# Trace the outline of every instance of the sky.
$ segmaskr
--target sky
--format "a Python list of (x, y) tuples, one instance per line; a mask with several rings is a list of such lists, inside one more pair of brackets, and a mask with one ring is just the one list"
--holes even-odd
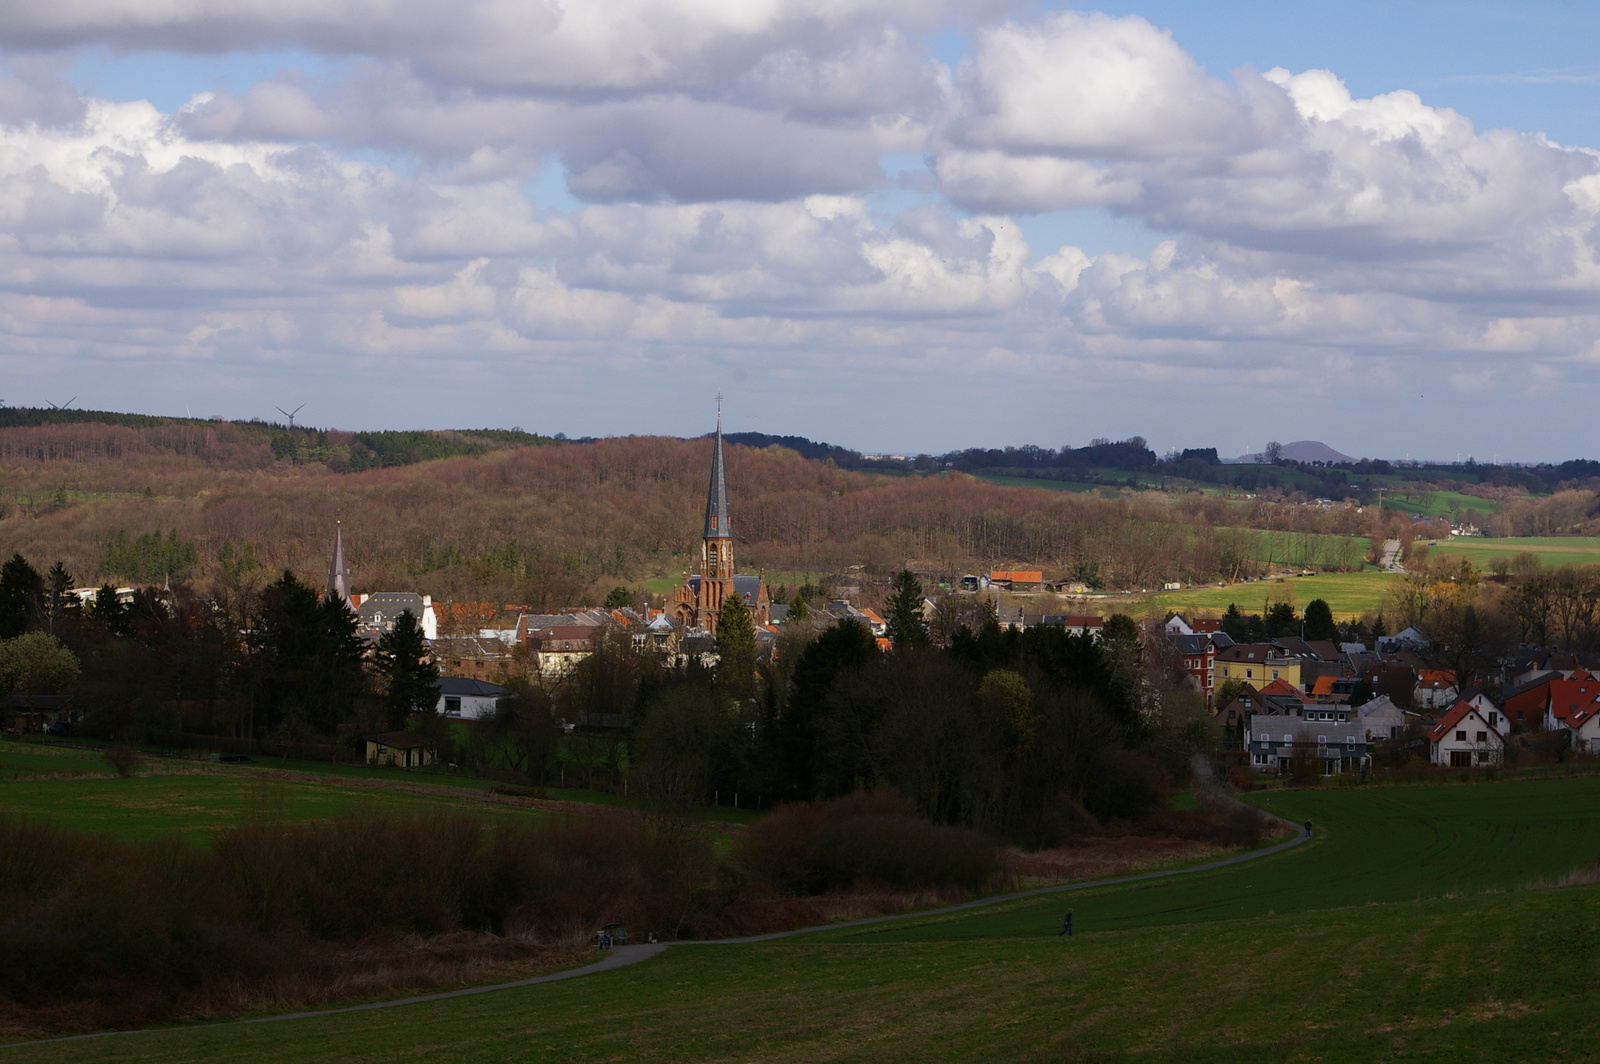
[(0, 6), (0, 402), (271, 419), (304, 403), (299, 422), (340, 428), (509, 427), (574, 436), (706, 432), (722, 394), (728, 430), (796, 434), (878, 453), (1145, 436), (1155, 448), (1216, 446), (1225, 457), (1305, 438), (1360, 456), (1532, 461), (1600, 456), (1589, 414), (1600, 393), (1600, 6), (1573, 2), (1109, 3), (1099, 6), (989, 0), (451, 0), (56, 0)]

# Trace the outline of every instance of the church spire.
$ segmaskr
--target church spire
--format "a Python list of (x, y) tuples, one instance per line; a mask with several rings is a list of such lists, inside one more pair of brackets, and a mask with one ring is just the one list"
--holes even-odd
[(327, 595), (341, 597), (348, 605), (351, 600), (351, 585), (349, 569), (346, 564), (342, 543), (342, 521), (336, 524), (336, 535), (332, 559), (329, 570), (326, 591)]
[(710, 484), (708, 494), (704, 535), (704, 539), (731, 539), (728, 501), (724, 462), (721, 417), (721, 403), (719, 394), (717, 421)]

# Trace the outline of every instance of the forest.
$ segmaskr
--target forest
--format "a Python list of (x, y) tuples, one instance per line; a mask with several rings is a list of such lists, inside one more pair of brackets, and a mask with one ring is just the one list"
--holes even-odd
[[(618, 583), (632, 588), (683, 571), (697, 541), (710, 441), (635, 436), (582, 443), (494, 433), (364, 434), (211, 422), (113, 423), (81, 421), (0, 427), (0, 553), (60, 561), (87, 586), (185, 581), (206, 589), (228, 582), (257, 585), (288, 568), (312, 583), (322, 579), (334, 524), (342, 519), (356, 586), (554, 608), (595, 602)], [(1287, 498), (1122, 490), (1099, 495), (1000, 486), (955, 470), (906, 476), (847, 470), (775, 444), (761, 449), (732, 445), (728, 459), (741, 569), (824, 577), (858, 571), (884, 579), (904, 566), (943, 575), (1025, 563), (1064, 578), (1084, 572), (1108, 588), (1229, 579), (1259, 571), (1270, 561), (1359, 569), (1370, 539), (1411, 527), (1402, 515), (1304, 505)], [(1292, 550), (1262, 549), (1267, 531), (1303, 537)], [(311, 458), (344, 447), (347, 457)]]

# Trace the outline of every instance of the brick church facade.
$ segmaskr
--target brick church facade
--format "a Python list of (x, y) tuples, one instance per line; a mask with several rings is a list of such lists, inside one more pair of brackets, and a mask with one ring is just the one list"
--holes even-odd
[(700, 629), (714, 636), (723, 605), (731, 596), (738, 595), (747, 607), (755, 624), (769, 624), (771, 613), (767, 587), (763, 575), (743, 576), (735, 574), (732, 536), (724, 460), (721, 418), (719, 409), (698, 572), (689, 575), (666, 602), (665, 609), (675, 622), (689, 629)]

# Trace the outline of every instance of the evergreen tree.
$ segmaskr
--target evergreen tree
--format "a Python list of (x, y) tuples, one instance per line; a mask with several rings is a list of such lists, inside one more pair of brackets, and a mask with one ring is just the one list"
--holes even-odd
[(315, 589), (300, 582), (287, 569), (281, 578), (262, 590), (248, 640), (250, 651), (250, 683), (260, 714), (255, 723), (266, 728), (305, 726), (322, 733), (331, 733), (339, 723), (354, 718), (357, 701), (365, 690), (364, 645), (357, 632), (358, 618), (341, 596), (319, 599)]
[(99, 588), (87, 612), (90, 619), (111, 636), (125, 636), (130, 633), (131, 609), (129, 605), (121, 601), (114, 586), (107, 582)]
[(30, 620), (39, 605), (43, 589), (42, 577), (18, 552), (0, 568), (0, 639), (14, 638), (26, 631)]
[(806, 620), (811, 613), (804, 597), (798, 594), (790, 601), (786, 622), (794, 622)]
[(1381, 639), (1389, 635), (1388, 629), (1380, 610), (1370, 630), (1371, 650), (1377, 650)]
[(1307, 605), (1304, 615), (1304, 623), (1305, 639), (1335, 641), (1338, 637), (1338, 631), (1332, 616), (1330, 606), (1323, 599), (1314, 599)]
[(1286, 602), (1271, 604), (1263, 619), (1268, 638), (1299, 635), (1300, 627), (1299, 619), (1292, 605)]
[(886, 608), (886, 620), (887, 634), (897, 650), (928, 644), (928, 634), (922, 611), (924, 595), (921, 583), (909, 569), (905, 569), (894, 578)]
[(632, 607), (634, 602), (634, 595), (625, 586), (616, 586), (609, 592), (602, 604), (604, 608), (608, 610), (628, 608)]
[(45, 579), (45, 586), (42, 601), (42, 611), (47, 631), (54, 633), (69, 611), (76, 609), (79, 604), (77, 598), (68, 593), (74, 582), (72, 575), (66, 570), (63, 563), (58, 560), (51, 568)]
[(752, 692), (758, 649), (750, 612), (739, 595), (735, 594), (724, 601), (718, 619), (716, 639), (720, 661), (717, 670), (719, 684), (736, 698), (747, 698)]
[(1221, 620), (1222, 631), (1237, 643), (1248, 641), (1249, 625), (1246, 618), (1234, 603), (1230, 603)]
[(430, 660), (430, 650), (420, 624), (409, 609), (402, 612), (391, 629), (378, 639), (375, 654), (375, 668), (387, 683), (384, 705), (391, 727), (401, 729), (413, 717), (428, 717), (436, 710), (438, 699), (437, 683), (440, 675), (438, 666)]

